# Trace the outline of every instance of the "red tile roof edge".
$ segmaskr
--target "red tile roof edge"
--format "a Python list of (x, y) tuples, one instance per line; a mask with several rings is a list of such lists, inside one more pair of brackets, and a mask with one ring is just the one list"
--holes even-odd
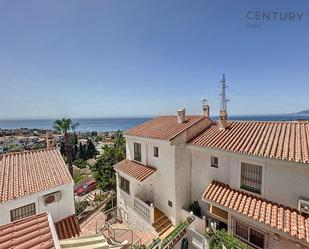
[[(208, 186), (203, 194), (202, 199), (207, 202), (208, 201), (224, 208), (230, 211), (240, 214), (269, 227), (277, 230), (292, 237), (305, 241), (309, 244), (309, 217), (296, 209), (266, 199), (243, 191), (231, 188), (228, 184), (213, 180), (209, 186)], [(290, 224), (294, 225), (292, 228)]]
[(309, 121), (234, 121), (228, 121), (228, 127), (224, 130), (220, 130), (217, 124), (213, 124), (200, 133), (199, 135), (189, 141), (187, 145), (199, 147), (212, 148), (233, 153), (243, 154), (260, 157), (291, 162), (309, 164)]
[(54, 249), (55, 247), (53, 235), (51, 229), (50, 224), (47, 213), (43, 213), (35, 215), (29, 217), (14, 221), (5, 225), (0, 226), (0, 246), (2, 249), (19, 248), (37, 248)]
[(75, 215), (75, 214), (64, 218), (54, 223), (55, 227), (59, 240), (75, 237), (81, 235), (81, 229), (78, 222), (77, 218)]
[[(48, 149), (44, 149), (34, 150), (18, 152), (3, 154), (2, 158), (0, 161), (0, 203), (4, 203), (45, 191), (49, 189), (68, 184), (75, 183), (69, 172), (66, 164), (60, 152), (57, 148), (52, 148)], [(23, 177), (23, 182), (19, 181), (20, 177)], [(11, 187), (17, 185), (21, 186), (18, 188)], [(54, 167), (48, 167), (51, 163)]]
[[(161, 118), (165, 118), (172, 117), (174, 118), (178, 116), (172, 115), (161, 115), (145, 122), (137, 126), (133, 127), (129, 129), (124, 132), (124, 135), (139, 137), (155, 139), (161, 140), (170, 141), (174, 139), (181, 134), (190, 128), (204, 119), (209, 119), (213, 124), (213, 121), (209, 118), (203, 115), (186, 115), (186, 117), (199, 117), (198, 119), (193, 122), (187, 127), (179, 131), (175, 132), (175, 134), (170, 136), (167, 138), (162, 137), (158, 136), (141, 135), (131, 134), (130, 133), (131, 130), (134, 129), (141, 127), (150, 123), (156, 119)], [(183, 124), (185, 124), (184, 122)]]
[(146, 166), (140, 163), (126, 159), (123, 160), (119, 162), (114, 165), (114, 169), (117, 170), (121, 171), (121, 172), (130, 176), (140, 182), (142, 182), (146, 179), (151, 175), (156, 172), (157, 169), (151, 166)]

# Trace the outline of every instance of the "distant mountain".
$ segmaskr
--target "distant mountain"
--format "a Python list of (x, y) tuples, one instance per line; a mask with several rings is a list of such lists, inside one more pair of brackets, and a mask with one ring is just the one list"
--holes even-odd
[(296, 114), (309, 114), (309, 109), (305, 110), (295, 113)]

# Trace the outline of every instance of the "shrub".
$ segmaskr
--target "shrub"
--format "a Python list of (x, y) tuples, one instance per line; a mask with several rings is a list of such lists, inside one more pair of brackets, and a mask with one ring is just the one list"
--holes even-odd
[(244, 243), (239, 240), (229, 233), (227, 232), (223, 229), (224, 230), (218, 230), (215, 232), (206, 233), (205, 237), (208, 240), (209, 246), (210, 249), (222, 249), (222, 243), (228, 249), (233, 249), (237, 248), (242, 249), (249, 249), (249, 247)]
[(94, 197), (93, 201), (96, 202), (100, 202), (104, 201), (105, 197), (102, 195), (96, 194)]
[(82, 201), (78, 202), (75, 202), (75, 211), (76, 215), (78, 215), (84, 211), (89, 205), (87, 201)]
[(74, 179), (74, 183), (77, 183), (83, 179), (83, 176), (79, 174), (78, 174), (73, 177)]

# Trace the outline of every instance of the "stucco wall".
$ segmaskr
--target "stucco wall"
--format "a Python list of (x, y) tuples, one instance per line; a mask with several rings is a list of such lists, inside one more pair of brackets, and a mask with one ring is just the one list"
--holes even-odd
[[(167, 215), (174, 225), (175, 223), (175, 195), (175, 146), (171, 146), (169, 141), (160, 140), (143, 138), (137, 137), (128, 137), (127, 135), (126, 139), (127, 155), (127, 159), (132, 160), (134, 153), (134, 142), (137, 142), (141, 144), (142, 158), (142, 164), (154, 167), (158, 170), (152, 176), (153, 181), (149, 187), (149, 183), (147, 189), (148, 196), (152, 195), (154, 202), (154, 206), (158, 208)], [(159, 157), (153, 157), (153, 147), (155, 146), (159, 148)], [(173, 207), (168, 206), (168, 202), (169, 200), (173, 203)]]
[[(232, 188), (240, 189), (240, 176), (241, 162), (244, 162), (263, 166), (262, 189), (262, 196), (267, 199), (293, 208), (297, 208), (299, 197), (309, 198), (309, 188), (303, 187), (308, 185), (309, 179), (309, 166), (295, 163), (289, 163), (282, 161), (246, 155), (234, 154), (217, 150), (205, 148), (197, 149), (190, 147), (192, 151), (191, 190), (191, 196), (192, 200), (198, 199), (201, 205), (201, 201), (202, 194), (213, 179), (229, 184)], [(219, 157), (219, 168), (212, 168), (210, 165), (211, 155)], [(202, 204), (205, 209), (208, 205)]]
[[(229, 167), (230, 163), (230, 156), (224, 154), (224, 153), (217, 152), (209, 153), (211, 152), (191, 150), (192, 155), (191, 182), (191, 202), (197, 200), (201, 207), (202, 211), (202, 215), (205, 215), (208, 207), (208, 204), (202, 201), (202, 196), (207, 187), (211, 182), (214, 178), (215, 179), (222, 182), (229, 183), (230, 179), (230, 170), (232, 175), (235, 170)], [(211, 167), (211, 156), (219, 157), (219, 167), (217, 168)]]
[[(143, 185), (130, 177), (117, 172), (117, 176), (116, 180), (117, 186), (117, 205), (120, 210), (123, 221), (128, 223), (132, 229), (144, 231), (154, 231), (154, 229), (149, 222), (145, 219), (139, 214), (134, 210), (134, 196), (137, 195), (141, 198), (145, 197), (147, 194), (147, 187), (152, 181), (152, 179), (148, 179), (147, 182), (144, 182)], [(119, 175), (130, 181), (130, 193), (123, 191), (119, 186)]]
[[(74, 200), (73, 189), (73, 183), (69, 184), (63, 185), (51, 189), (30, 195), (0, 204), (0, 225), (6, 224), (11, 222), (10, 217), (10, 210), (24, 206), (35, 202), (36, 210), (37, 214), (44, 212), (50, 212), (52, 218), (54, 222), (55, 222), (70, 215), (75, 214)], [(57, 191), (61, 191), (61, 197), (60, 201), (49, 204), (45, 206), (43, 198), (44, 195), (52, 193)]]

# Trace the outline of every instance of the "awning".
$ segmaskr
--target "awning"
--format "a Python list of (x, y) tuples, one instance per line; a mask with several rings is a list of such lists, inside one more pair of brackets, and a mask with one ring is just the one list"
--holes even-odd
[(137, 181), (142, 182), (156, 171), (156, 169), (152, 167), (143, 165), (139, 163), (138, 163), (127, 159), (123, 160), (114, 165), (114, 168), (115, 170), (130, 176), (137, 180)]
[[(232, 188), (228, 185), (214, 180), (207, 188), (203, 195), (203, 200), (209, 203), (219, 207), (227, 211), (235, 212), (238, 215), (242, 215), (255, 221), (270, 227), (286, 234), (298, 238), (296, 239), (305, 240), (308, 244), (309, 240), (309, 218), (302, 213), (295, 209), (281, 205), (257, 196), (249, 194), (246, 192), (237, 190)], [(221, 214), (217, 210), (212, 212), (219, 217)]]

